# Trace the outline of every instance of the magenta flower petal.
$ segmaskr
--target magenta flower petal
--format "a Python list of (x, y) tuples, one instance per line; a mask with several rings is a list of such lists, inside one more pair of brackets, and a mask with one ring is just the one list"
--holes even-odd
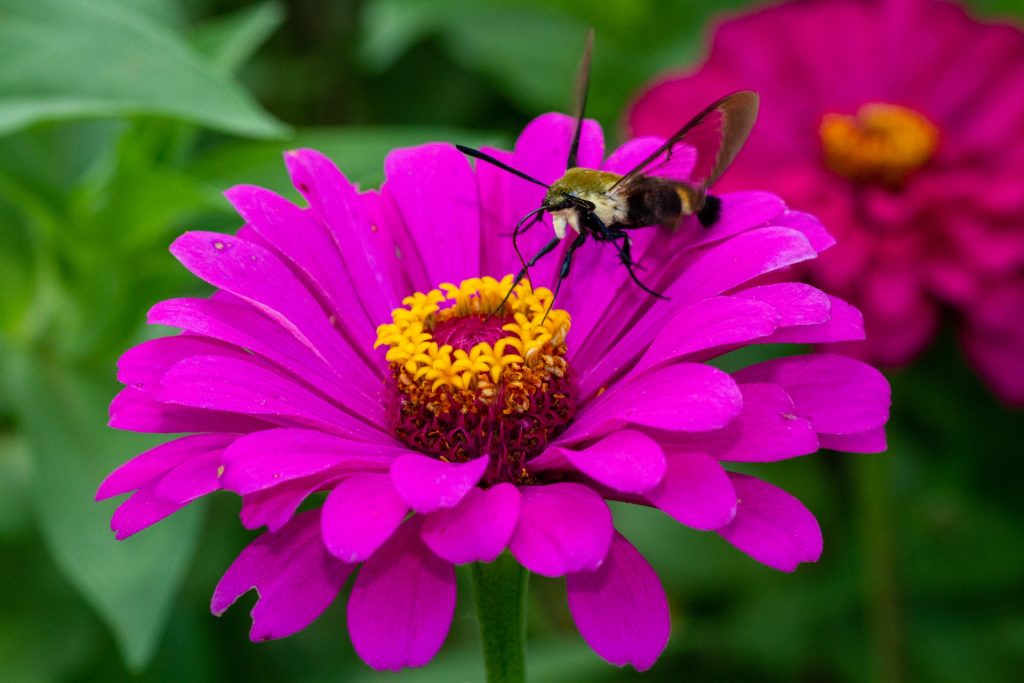
[[(633, 169), (656, 150), (664, 144), (666, 138), (649, 136), (630, 139), (612, 152), (601, 166), (604, 171), (620, 174), (625, 174)], [(688, 147), (686, 150), (680, 150), (687, 159), (691, 170), (695, 159), (691, 151)], [(684, 182), (689, 179), (689, 173), (685, 176), (675, 178)]]
[(231, 346), (208, 338), (185, 335), (181, 336), (157, 338), (142, 343), (126, 351), (118, 360), (118, 380), (125, 385), (151, 395), (158, 394), (162, 386), (162, 378), (168, 369), (180, 361), (195, 356), (210, 355), (214, 354), (237, 358), (246, 358), (246, 353)]
[(246, 494), (272, 487), (294, 479), (326, 473), (330, 476), (359, 472), (387, 472), (393, 460), (406, 450), (392, 445), (354, 441), (314, 430), (286, 428), (267, 430), (245, 436), (234, 442), (224, 455), (224, 469), (222, 481), (225, 488), (240, 494)]
[(377, 669), (397, 670), (401, 668), (421, 666), (433, 658), (446, 637), (455, 610), (456, 588), (454, 567), (431, 552), (419, 538), (420, 525), (416, 518), (404, 525), (360, 570), (353, 587), (347, 610), (349, 634), (356, 652), (367, 664)]
[(889, 384), (879, 371), (861, 362), (843, 356), (816, 354), (796, 357), (774, 359), (744, 369), (734, 374), (737, 380), (743, 382), (762, 382), (778, 384), (792, 397), (797, 415), (810, 419), (817, 433), (852, 434), (883, 426), (888, 419), (890, 400)]
[(209, 232), (187, 232), (172, 243), (171, 251), (186, 268), (205, 281), (250, 303), (283, 326), (312, 349), (322, 354), (330, 345), (326, 341), (333, 336), (327, 323), (311, 313), (320, 310), (319, 305), (280, 259), (264, 247), (235, 236)]
[[(623, 175), (632, 170), (665, 142), (662, 138), (647, 137), (630, 140), (611, 154), (602, 166), (603, 170)], [(697, 159), (696, 151), (690, 146), (677, 146), (671, 155), (645, 167), (645, 171), (648, 175), (685, 182), (690, 181)]]
[[(475, 166), (476, 181), (480, 203), (481, 244), (492, 244), (504, 238), (508, 230), (509, 221), (518, 221), (511, 207), (512, 197), (511, 184), (518, 179), (501, 169), (486, 163), (480, 163)], [(481, 273), (503, 273), (515, 271), (517, 267), (521, 267), (514, 253), (503, 249), (481, 249)], [(482, 151), (505, 163), (513, 164), (513, 152), (489, 147), (482, 147)]]
[(222, 452), (212, 452), (191, 459), (174, 468), (155, 485), (154, 493), (158, 498), (183, 505), (221, 488), (219, 476)]
[[(600, 440), (579, 450), (554, 445), (532, 462), (534, 470), (541, 471), (559, 467), (563, 462), (595, 481), (614, 490), (625, 493), (639, 493), (649, 490), (660, 482), (666, 471), (665, 456), (660, 446), (654, 439), (638, 431), (625, 429), (613, 432)], [(546, 459), (552, 462), (547, 468), (541, 465)]]
[(319, 304), (279, 259), (264, 248), (240, 238), (216, 233), (190, 232), (176, 239), (170, 250), (189, 270), (206, 281), (247, 301), (283, 326), (340, 372), (351, 385), (353, 391), (349, 398), (353, 406), (372, 415), (379, 413), (380, 407), (377, 397), (379, 382), (330, 324)]
[(433, 552), (444, 559), (455, 564), (463, 564), (471, 562), (493, 562), (507, 546), (519, 520), (520, 493), (511, 483), (501, 483), (488, 489), (474, 488), (453, 508), (440, 510), (426, 517), (422, 527), (421, 535), (424, 541)]
[(781, 329), (762, 341), (766, 343), (809, 343), (820, 344), (863, 340), (865, 336), (863, 316), (858, 309), (836, 297), (829, 296), (830, 311), (828, 320), (820, 324), (804, 325)]
[(406, 453), (397, 458), (391, 466), (390, 471), (394, 489), (410, 508), (419, 513), (424, 514), (457, 505), (468, 492), (475, 487), (482, 477), (489, 464), (489, 458), (481, 457), (465, 463), (450, 463), (414, 453)]
[(680, 301), (693, 301), (722, 293), (764, 274), (816, 257), (816, 252), (802, 233), (791, 229), (775, 227), (768, 227), (742, 233), (710, 250), (690, 266), (667, 290), (668, 295), (680, 297)]
[(826, 322), (830, 319), (831, 305), (828, 296), (817, 288), (801, 283), (791, 283), (787, 282), (754, 287), (736, 292), (737, 297), (758, 301), (770, 305), (778, 311), (780, 316), (778, 323), (779, 327), (818, 325)]
[(584, 311), (594, 307), (604, 311), (603, 324), (591, 330), (584, 326), (584, 331), (589, 333), (587, 343), (571, 357), (574, 363), (587, 367), (599, 363), (613, 345), (639, 349), (647, 346), (665, 327), (669, 320), (686, 305), (732, 290), (755, 278), (817, 256), (815, 251), (802, 233), (788, 228), (768, 227), (746, 224), (746, 231), (722, 241), (710, 240), (713, 244), (693, 254), (683, 254), (683, 261), (664, 262), (667, 253), (671, 257), (675, 252), (664, 244), (653, 244), (651, 256), (672, 280), (663, 292), (672, 299), (667, 305), (652, 307), (637, 321), (624, 329), (626, 321), (632, 321), (638, 306), (650, 306), (649, 297), (638, 300), (639, 295), (627, 286), (605, 304), (602, 293), (606, 286), (586, 288), (588, 296)]
[(746, 343), (769, 335), (776, 330), (782, 320), (779, 310), (770, 303), (735, 297), (718, 296), (705, 299), (683, 309), (655, 339), (636, 367), (637, 371), (665, 364), (708, 349)]
[(820, 434), (821, 447), (839, 451), (855, 453), (883, 453), (887, 448), (887, 440), (885, 431), (883, 427), (879, 427), (855, 434)]
[(328, 489), (337, 484), (341, 477), (328, 478), (318, 475), (286, 482), (274, 487), (243, 495), (240, 519), (246, 529), (256, 529), (264, 526), (270, 531), (277, 531), (290, 521), (304, 500), (317, 491)]
[[(388, 189), (403, 217), (412, 239), (420, 251), (420, 256), (427, 269), (427, 282), (456, 282), (479, 275), (480, 247), (479, 200), (472, 170), (465, 156), (451, 145), (435, 143), (416, 147), (396, 150), (390, 153), (385, 162)], [(442, 240), (437, 238), (449, 230), (452, 224), (460, 225), (460, 240)]]
[(643, 495), (650, 503), (683, 524), (697, 529), (708, 530), (718, 529), (733, 519), (737, 508), (737, 494), (724, 469), (714, 458), (702, 453), (678, 451), (668, 453), (666, 474), (657, 486)]
[(710, 366), (692, 363), (681, 363), (644, 373), (627, 380), (599, 397), (577, 419), (560, 439), (559, 443), (569, 443), (600, 436), (628, 424), (633, 424), (675, 431), (703, 431), (722, 427), (740, 413), (743, 397), (729, 374)]
[(332, 554), (346, 562), (360, 562), (365, 560), (389, 539), (402, 522), (408, 510), (408, 505), (395, 493), (390, 477), (386, 474), (359, 474), (344, 480), (333, 489), (325, 501), (322, 523), (324, 543)]
[(599, 495), (583, 485), (574, 483), (557, 483), (545, 486), (525, 487), (521, 490), (522, 499), (518, 524), (509, 544), (510, 551), (525, 568), (544, 576), (555, 577), (578, 571), (593, 570), (600, 566), (607, 554), (613, 531), (610, 511)]
[[(998, 326), (998, 330), (986, 330), (980, 323), (964, 333), (962, 342), (966, 356), (979, 374), (1003, 399), (1014, 405), (1024, 405), (1024, 354), (1021, 350), (1024, 346), (1024, 315), (1013, 321)], [(1010, 307), (1019, 310), (1024, 309), (1024, 301)]]
[(293, 263), (307, 279), (311, 291), (321, 293), (331, 311), (340, 321), (339, 329), (351, 335), (354, 348), (370, 348), (374, 339), (375, 321), (368, 318), (362, 307), (348, 305), (352, 300), (359, 298), (359, 291), (354, 288), (349, 278), (341, 276), (345, 271), (345, 266), (332, 236), (314, 214), (304, 211), (282, 197), (268, 190), (251, 186), (236, 186), (224, 194), (247, 224), (272, 246), (282, 260)]
[(270, 423), (252, 416), (161, 403), (145, 393), (127, 386), (114, 397), (109, 408), (110, 415), (109, 426), (116, 429), (151, 433), (218, 432), (245, 433), (270, 427)]
[(179, 328), (185, 332), (221, 341), (245, 349), (274, 363), (336, 400), (344, 400), (346, 395), (339, 392), (339, 377), (322, 358), (279, 324), (244, 302), (234, 303), (213, 299), (172, 299), (157, 304), (149, 311), (147, 319), (150, 324), (159, 324)]
[[(650, 297), (627, 282), (614, 260), (608, 253), (594, 250), (580, 262), (574, 273), (575, 285), (570, 293), (569, 307), (577, 312), (573, 320), (574, 332), (585, 336), (581, 349), (570, 354), (574, 362), (584, 367), (598, 362), (612, 346), (627, 342), (630, 348), (644, 348), (680, 308), (704, 297), (722, 293), (741, 285), (753, 278), (816, 255), (801, 233), (783, 228), (770, 228), (784, 233), (765, 238), (763, 225), (766, 218), (778, 212), (780, 204), (777, 198), (764, 195), (764, 199), (751, 202), (764, 213), (751, 210), (733, 215), (724, 213), (720, 225), (728, 219), (733, 222), (734, 235), (720, 233), (717, 226), (708, 231), (705, 236), (680, 247), (665, 233), (654, 233), (640, 258), (645, 268), (645, 279), (670, 281), (664, 293), (672, 298), (667, 304), (652, 307)], [(699, 283), (683, 278), (693, 269), (708, 292), (687, 292)], [(634, 315), (639, 308), (647, 313), (635, 322)], [(772, 252), (781, 244), (787, 253)], [(646, 238), (639, 230), (634, 241)], [(723, 212), (728, 210), (723, 197)], [(756, 254), (765, 257), (758, 263)]]
[(330, 160), (320, 153), (308, 148), (286, 152), (284, 159), (294, 185), (331, 232), (354, 286), (366, 283), (374, 293), (374, 297), (358, 297), (359, 305), (365, 308), (369, 321), (386, 320), (391, 310), (400, 304), (402, 296), (395, 289), (396, 284), (402, 282), (401, 271), (406, 266), (396, 254), (394, 244), (384, 242), (384, 230), (374, 230), (361, 198), (352, 185)]
[(716, 530), (726, 541), (759, 562), (784, 572), (793, 572), (799, 563), (818, 561), (822, 551), (822, 533), (817, 521), (811, 512), (797, 499), (783, 490), (751, 476), (729, 473), (739, 500), (735, 517), (728, 525)]
[(253, 415), (298, 426), (308, 424), (349, 437), (366, 440), (380, 440), (378, 429), (320, 398), (299, 384), (267, 367), (252, 360), (222, 356), (194, 356), (179, 362), (163, 375), (163, 387), (156, 398), (163, 402), (198, 408)]
[(725, 427), (717, 430), (688, 434), (674, 434), (669, 440), (675, 448), (704, 452), (720, 460), (739, 462), (764, 462), (781, 460), (813, 453), (820, 448), (819, 438), (809, 420), (798, 416), (792, 399), (784, 390), (774, 384), (739, 384), (744, 399), (741, 413)]
[(250, 639), (255, 642), (286, 637), (307, 627), (331, 604), (354, 567), (339, 561), (326, 552), (320, 538), (320, 510), (311, 510), (301, 514), (276, 533), (264, 533), (243, 550), (224, 574), (213, 593), (210, 610), (219, 617), (241, 596), (253, 588), (258, 592), (258, 600), (251, 613), (252, 619)]
[(703, 234), (698, 236), (691, 247), (722, 241), (726, 238), (748, 231), (754, 227), (766, 225), (782, 216), (786, 210), (785, 203), (776, 195), (764, 192), (746, 191), (744, 192), (726, 192), (718, 195), (722, 202), (722, 215), (720, 220)]
[(769, 223), (773, 225), (795, 229), (803, 234), (818, 254), (836, 245), (836, 239), (825, 227), (821, 220), (810, 214), (787, 208)]
[(219, 434), (215, 433), (183, 437), (160, 445), (142, 453), (122, 465), (108, 475), (97, 490), (96, 500), (102, 500), (140, 488), (150, 482), (160, 478), (176, 467), (192, 459), (201, 457), (214, 453), (219, 454), (238, 437), (233, 434)]
[[(572, 325), (572, 332), (574, 336), (579, 332), (583, 340), (592, 344), (597, 340), (592, 334), (595, 328), (608, 323), (609, 318), (608, 314), (615, 303), (615, 297), (623, 291), (622, 285), (627, 277), (611, 255), (600, 250), (595, 250), (585, 254), (582, 248), (574, 259), (571, 285), (563, 290), (565, 310), (573, 310)], [(569, 347), (569, 357), (573, 358), (583, 351), (583, 346), (579, 348)], [(608, 343), (601, 343), (602, 351)], [(552, 273), (549, 277), (554, 277), (557, 273)]]
[(610, 663), (620, 666), (629, 664), (639, 671), (645, 671), (653, 665), (668, 643), (671, 626), (669, 607), (665, 592), (655, 572), (637, 550), (620, 534), (616, 533), (612, 540), (607, 558), (600, 568), (593, 571), (573, 573), (566, 577), (568, 604), (574, 621), (581, 635), (591, 648)]
[(157, 480), (143, 486), (137, 490), (117, 508), (112, 517), (110, 526), (117, 540), (123, 540), (156, 523), (184, 507), (184, 504), (166, 500), (158, 497), (155, 492)]

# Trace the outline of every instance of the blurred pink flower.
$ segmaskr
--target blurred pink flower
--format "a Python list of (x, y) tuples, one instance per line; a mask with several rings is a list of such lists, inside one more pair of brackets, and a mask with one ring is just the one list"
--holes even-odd
[(627, 116), (633, 134), (669, 135), (679, 124), (681, 114), (734, 89), (750, 88), (761, 92), (761, 118), (744, 152), (724, 180), (721, 187), (768, 187), (799, 209), (816, 214), (836, 237), (838, 246), (802, 269), (808, 280), (848, 299), (865, 313), (867, 341), (846, 348), (851, 353), (888, 366), (900, 366), (914, 359), (936, 336), (944, 310), (954, 314), (967, 356), (991, 388), (1007, 402), (1024, 403), (1024, 120), (1024, 34), (1014, 26), (976, 22), (954, 3), (923, 0), (813, 0), (783, 4), (720, 23), (707, 60), (697, 70), (663, 76), (641, 94)]
[[(268, 528), (239, 555), (215, 590), (211, 608), (219, 615), (250, 588), (258, 591), (250, 638), (257, 641), (288, 636), (306, 627), (329, 605), (358, 566), (347, 609), (349, 635), (360, 658), (379, 670), (423, 665), (437, 653), (449, 629), (456, 601), (455, 564), (493, 561), (506, 549), (532, 573), (566, 578), (569, 608), (583, 638), (607, 661), (647, 669), (669, 640), (669, 608), (661, 583), (639, 552), (615, 530), (606, 499), (657, 507), (686, 526), (713, 531), (757, 561), (786, 572), (820, 556), (823, 538), (814, 516), (793, 496), (755, 477), (727, 472), (720, 463), (773, 461), (813, 453), (823, 446), (859, 453), (884, 450), (890, 387), (877, 370), (844, 356), (814, 354), (774, 359), (728, 374), (705, 361), (745, 345), (782, 342), (823, 343), (861, 338), (861, 317), (854, 308), (806, 284), (751, 284), (760, 276), (815, 257), (833, 241), (812, 216), (791, 211), (770, 193), (725, 194), (721, 221), (711, 231), (688, 223), (685, 234), (640, 230), (634, 252), (642, 256), (646, 276), (672, 299), (658, 301), (630, 283), (615, 254), (596, 248), (582, 249), (562, 299), (545, 319), (550, 292), (522, 284), (509, 302), (515, 315), (489, 317), (510, 283), (479, 275), (512, 273), (519, 267), (505, 234), (519, 217), (538, 206), (543, 190), (488, 165), (475, 168), (450, 144), (430, 144), (389, 154), (382, 190), (359, 193), (325, 156), (305, 149), (285, 155), (294, 185), (310, 205), (303, 209), (260, 187), (236, 187), (226, 194), (247, 223), (234, 235), (190, 231), (170, 249), (190, 271), (218, 289), (211, 298), (166, 300), (150, 310), (149, 322), (181, 328), (182, 335), (148, 341), (126, 352), (118, 364), (124, 388), (111, 405), (111, 426), (136, 431), (191, 434), (139, 455), (111, 474), (97, 492), (101, 499), (133, 491), (111, 520), (118, 539), (132, 535), (206, 493), (222, 488), (241, 495), (243, 525)], [(553, 113), (532, 121), (511, 152), (489, 150), (535, 177), (551, 182), (563, 173), (573, 121)], [(580, 151), (581, 165), (624, 172), (660, 142), (649, 137), (626, 144), (604, 161), (600, 127), (587, 122)], [(551, 223), (524, 235), (525, 250), (551, 236)], [(556, 258), (532, 269), (535, 282), (551, 281)], [(295, 513), (314, 492), (327, 492), (322, 506)]]

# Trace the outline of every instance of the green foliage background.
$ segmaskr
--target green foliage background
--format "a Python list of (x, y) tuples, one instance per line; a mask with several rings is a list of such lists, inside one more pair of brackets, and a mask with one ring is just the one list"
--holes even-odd
[[(344, 632), (344, 613), (336, 604), (307, 631), (284, 641), (254, 645), (247, 642), (249, 597), (218, 621), (206, 607), (215, 582), (250, 536), (237, 523), (238, 500), (218, 495), (121, 544), (106, 529), (114, 504), (91, 502), (102, 476), (154, 439), (105, 429), (116, 356), (130, 345), (162, 331), (143, 327), (145, 309), (162, 298), (206, 292), (166, 253), (169, 242), (185, 228), (234, 229), (239, 222), (219, 193), (237, 183), (259, 183), (289, 194), (280, 153), (300, 145), (320, 148), (365, 187), (378, 183), (386, 150), (433, 140), (508, 144), (525, 122), (542, 111), (565, 109), (585, 27), (598, 31), (590, 111), (613, 137), (630, 96), (656, 72), (699, 59), (711, 17), (749, 3), (634, 0), (405, 0), (246, 2), (224, 0), (0, 0), (0, 681), (201, 681), (480, 680), (482, 667), (469, 596), (461, 596), (452, 634), (438, 659), (425, 669), (396, 675), (374, 673), (358, 662)], [(822, 562), (786, 576), (761, 567), (713, 536), (684, 529), (649, 511), (616, 509), (617, 521), (651, 561), (671, 594), (674, 628), (668, 651), (646, 679), (708, 681), (1015, 681), (1024, 669), (1024, 460), (1022, 418), (997, 404), (964, 366), (951, 339), (944, 339), (920, 364), (893, 377), (895, 404), (888, 455), (853, 457), (828, 454), (772, 465), (762, 475), (794, 492), (820, 516), (827, 546)], [(574, 634), (560, 582), (532, 579), (530, 628), (530, 680), (626, 680), (638, 675), (604, 664)], [(1020, 0), (977, 0), (976, 12), (1022, 19)]]

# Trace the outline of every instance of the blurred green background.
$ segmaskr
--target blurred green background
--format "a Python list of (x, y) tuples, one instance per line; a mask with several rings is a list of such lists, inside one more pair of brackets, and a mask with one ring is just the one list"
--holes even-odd
[[(207, 292), (168, 255), (167, 244), (185, 228), (234, 229), (239, 222), (219, 193), (235, 183), (256, 183), (289, 193), (280, 152), (300, 145), (320, 148), (365, 187), (380, 182), (382, 157), (390, 148), (441, 139), (508, 145), (525, 122), (542, 111), (566, 109), (586, 26), (597, 32), (590, 112), (614, 139), (621, 138), (620, 114), (633, 93), (659, 70), (699, 60), (710, 16), (749, 3), (636, 0), (405, 0), (246, 2), (225, 0), (0, 0), (0, 656), (0, 681), (202, 681), (481, 680), (482, 666), (469, 596), (461, 596), (453, 631), (439, 657), (424, 670), (376, 674), (358, 662), (345, 635), (343, 610), (336, 604), (307, 631), (282, 641), (253, 645), (247, 639), (251, 594), (220, 620), (209, 615), (208, 600), (219, 576), (251, 536), (237, 522), (238, 500), (221, 494), (119, 545), (106, 527), (115, 503), (93, 504), (92, 494), (107, 471), (156, 440), (105, 429), (106, 406), (114, 392), (114, 360), (131, 344), (166, 331), (143, 327), (146, 308), (162, 298)], [(914, 368), (892, 376), (895, 401), (888, 455), (854, 457), (827, 453), (765, 468), (762, 475), (798, 495), (819, 516), (827, 544), (822, 562), (786, 576), (760, 566), (712, 535), (689, 531), (649, 511), (616, 509), (618, 524), (652, 562), (668, 589), (673, 611), (672, 643), (646, 680), (732, 681), (1016, 681), (1024, 674), (1024, 447), (1021, 415), (999, 406), (963, 365), (950, 333)], [(530, 680), (626, 680), (638, 675), (606, 665), (583, 644), (568, 618), (562, 582), (533, 579), (530, 595)], [(1024, 18), (1024, 1), (973, 1), (980, 15)]]

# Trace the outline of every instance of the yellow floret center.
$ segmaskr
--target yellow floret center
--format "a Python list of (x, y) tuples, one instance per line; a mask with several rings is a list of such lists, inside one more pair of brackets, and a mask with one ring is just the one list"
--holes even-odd
[(827, 114), (823, 117), (819, 128), (825, 164), (834, 172), (859, 182), (878, 182), (897, 188), (912, 173), (928, 163), (934, 156), (939, 143), (939, 129), (919, 112), (903, 106), (881, 103), (870, 103), (862, 106), (855, 115)]
[[(551, 308), (552, 292), (545, 288), (533, 289), (528, 282), (521, 282), (511, 291), (513, 276), (509, 275), (500, 280), (490, 277), (467, 279), (458, 284), (445, 283), (425, 293), (418, 292), (402, 300), (403, 306), (392, 311), (392, 322), (378, 326), (375, 348), (387, 345), (386, 361), (404, 378), (403, 382), (429, 386), (431, 392), (447, 389), (452, 393), (471, 392), (479, 398), (493, 396), (496, 388), (509, 373), (544, 366), (553, 354), (560, 356), (570, 324), (569, 314), (563, 310)], [(440, 343), (435, 335), (443, 328), (459, 319), (475, 319), (480, 327), (501, 331), (501, 337), (493, 341), (480, 341), (472, 344)]]

